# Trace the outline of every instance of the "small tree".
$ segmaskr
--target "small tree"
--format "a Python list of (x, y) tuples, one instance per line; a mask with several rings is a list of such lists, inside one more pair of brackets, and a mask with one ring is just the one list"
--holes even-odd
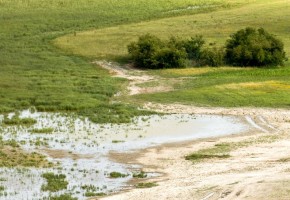
[(143, 68), (147, 68), (151, 66), (155, 65), (153, 58), (157, 51), (159, 51), (164, 45), (162, 41), (157, 37), (149, 34), (145, 34), (147, 35), (140, 36), (138, 42), (132, 42), (132, 43), (128, 45), (128, 51), (130, 55), (131, 53), (132, 58), (137, 66)]
[(226, 49), (225, 58), (228, 64), (236, 66), (268, 66), (283, 65), (286, 58), (286, 55), (284, 49), (283, 43), (272, 35), (267, 32), (262, 28), (257, 30), (252, 28), (246, 28), (239, 31), (233, 34), (226, 44)]

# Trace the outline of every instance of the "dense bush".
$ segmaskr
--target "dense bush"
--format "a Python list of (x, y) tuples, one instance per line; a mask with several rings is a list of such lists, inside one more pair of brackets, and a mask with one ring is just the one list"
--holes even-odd
[(283, 65), (283, 63), (286, 58), (283, 43), (272, 35), (267, 32), (261, 28), (257, 30), (253, 28), (246, 28), (240, 30), (233, 34), (226, 44), (226, 49), (225, 58), (228, 64), (236, 66), (270, 66)]
[(148, 34), (139, 37), (138, 42), (134, 42), (128, 45), (128, 51), (132, 58), (134, 62), (138, 67), (145, 68), (157, 69), (162, 68), (180, 68), (185, 66), (184, 63), (186, 56), (185, 50), (173, 47), (170, 43), (162, 41), (155, 36)]
[(204, 47), (206, 41), (200, 36), (196, 36), (186, 40), (183, 40), (173, 37), (166, 41), (161, 41), (158, 37), (148, 34), (141, 36), (137, 42), (131, 43), (128, 47), (128, 51), (132, 58), (136, 66), (143, 68), (155, 69), (168, 68), (178, 68), (185, 67), (187, 62), (194, 66), (211, 66), (215, 67), (220, 66), (226, 63), (235, 66), (270, 66), (283, 65), (283, 63), (286, 58), (283, 43), (272, 35), (261, 28), (257, 30), (252, 28), (245, 28), (247, 29), (242, 29), (230, 36), (232, 37), (226, 42), (225, 47)]
[(224, 63), (224, 48), (218, 48), (214, 47), (212, 48), (207, 48), (201, 51), (201, 54), (199, 60), (199, 65), (202, 66), (210, 66), (215, 67), (222, 66)]
[(205, 43), (205, 41), (201, 35), (197, 35), (194, 37), (189, 38), (191, 39), (181, 40), (171, 36), (171, 39), (169, 41), (169, 45), (172, 47), (186, 52), (187, 56), (186, 54), (187, 59), (192, 60), (198, 61), (201, 57), (202, 53), (202, 48)]

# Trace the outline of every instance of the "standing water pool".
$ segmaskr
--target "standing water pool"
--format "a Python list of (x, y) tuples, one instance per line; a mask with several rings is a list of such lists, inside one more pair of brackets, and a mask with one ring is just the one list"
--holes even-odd
[[(129, 166), (124, 164), (111, 161), (108, 157), (109, 151), (126, 152), (142, 149), (166, 143), (171, 143), (202, 138), (215, 137), (240, 133), (249, 129), (248, 125), (238, 118), (225, 116), (205, 115), (178, 114), (162, 115), (156, 115), (137, 117), (133, 119), (132, 123), (126, 124), (96, 124), (85, 118), (81, 118), (52, 113), (42, 113), (25, 110), (19, 114), (19, 118), (34, 118), (37, 122), (31, 126), (9, 126), (1, 125), (0, 132), (4, 141), (13, 139), (17, 141), (23, 150), (30, 152), (37, 152), (46, 156), (49, 161), (53, 163), (53, 167), (49, 168), (23, 168), (25, 167), (0, 168), (0, 185), (5, 186), (5, 190), (0, 193), (0, 199), (5, 199), (9, 200), (22, 199), (32, 200), (47, 199), (52, 196), (68, 193), (79, 199), (87, 199), (89, 188), (98, 194), (106, 194), (120, 191), (132, 177), (134, 167), (138, 172), (138, 166)], [(68, 183), (67, 189), (56, 192), (48, 192), (42, 190), (42, 185), (46, 184), (46, 180), (41, 175), (47, 172), (52, 172), (55, 174), (64, 174)], [(110, 178), (110, 172), (119, 172), (125, 175), (123, 178)], [(52, 130), (50, 134), (32, 132), (40, 129), (48, 129)], [(8, 117), (13, 117), (14, 113), (11, 113)], [(2, 115), (0, 120), (4, 120)]]

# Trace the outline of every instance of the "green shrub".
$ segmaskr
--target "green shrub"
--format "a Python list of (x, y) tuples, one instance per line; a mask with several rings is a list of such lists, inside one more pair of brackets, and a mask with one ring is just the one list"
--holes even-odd
[(154, 55), (164, 46), (162, 41), (157, 37), (149, 34), (145, 34), (147, 35), (140, 36), (138, 42), (134, 42), (128, 45), (128, 51), (130, 55), (131, 55), (134, 62), (138, 67), (145, 68), (155, 68), (152, 66), (156, 65), (153, 60)]
[(176, 49), (177, 48), (162, 48), (164, 49), (160, 49), (158, 52), (157, 51), (153, 57), (153, 63), (152, 68), (158, 69), (171, 68), (181, 68), (185, 67), (185, 62), (186, 54), (184, 51)]
[(226, 44), (226, 52), (225, 57), (228, 64), (236, 66), (260, 66), (258, 67), (266, 66), (270, 66), (283, 65), (284, 61), (286, 60), (286, 56), (283, 43), (272, 35), (267, 32), (262, 28), (257, 30), (253, 28), (249, 28), (242, 29), (233, 34)]
[(198, 64), (201, 66), (209, 66), (216, 67), (220, 66), (224, 64), (224, 52), (223, 48), (219, 48), (213, 47), (215, 48), (210, 48), (204, 49), (201, 53), (200, 60)]
[(186, 54), (184, 49), (179, 49), (173, 46), (168, 42), (162, 41), (157, 37), (149, 34), (145, 34), (147, 35), (140, 36), (138, 41), (132, 43), (128, 45), (128, 51), (131, 56), (133, 60), (135, 65), (142, 68), (156, 69), (167, 68), (178, 68), (185, 67)]
[(196, 37), (190, 37), (192, 38), (188, 40), (184, 40), (180, 42), (180, 46), (185, 49), (186, 53), (187, 53), (187, 57), (188, 59), (198, 61), (200, 58), (202, 54), (202, 48), (205, 43), (205, 41), (202, 36), (198, 35), (194, 36)]

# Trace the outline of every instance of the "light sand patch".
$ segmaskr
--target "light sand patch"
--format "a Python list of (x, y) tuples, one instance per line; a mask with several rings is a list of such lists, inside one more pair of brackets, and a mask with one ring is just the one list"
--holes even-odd
[[(114, 199), (122, 200), (133, 199), (149, 200), (162, 199), (176, 199), (180, 200), (197, 199), (211, 200), (216, 199), (249, 199), (253, 200), (272, 199), (290, 199), (289, 185), (290, 181), (290, 161), (287, 159), (290, 154), (290, 111), (283, 109), (241, 108), (234, 108), (230, 109), (222, 108), (201, 108), (183, 105), (164, 105), (151, 103), (144, 106), (148, 109), (152, 109), (169, 113), (221, 114), (220, 115), (248, 116), (258, 125), (268, 130), (268, 132), (256, 129), (248, 134), (232, 137), (214, 138), (184, 143), (167, 145), (148, 149), (138, 153), (129, 155), (127, 162), (138, 163), (144, 166), (143, 171), (155, 171), (164, 173), (164, 176), (149, 181), (157, 181), (159, 186), (148, 189), (135, 189), (113, 196), (102, 198), (107, 200)], [(211, 159), (196, 163), (184, 160), (184, 156), (202, 149), (211, 147), (222, 142), (239, 143), (245, 141), (254, 141), (249, 145), (238, 148), (230, 152), (230, 158), (224, 159)], [(114, 158), (124, 162), (126, 161), (126, 155), (115, 157)]]
[[(127, 87), (128, 95), (132, 95), (148, 93), (165, 92), (171, 91), (174, 89), (172, 85), (172, 84), (176, 83), (176, 79), (172, 82), (169, 81), (165, 82), (160, 81), (158, 86), (150, 87), (152, 86), (146, 86), (145, 84), (154, 80), (161, 80), (160, 77), (152, 76), (147, 74), (145, 71), (134, 69), (129, 65), (123, 66), (121, 66), (116, 63), (104, 61), (95, 61), (94, 63), (108, 70), (113, 76), (118, 77), (125, 78), (129, 80), (129, 84)], [(117, 96), (121, 95), (125, 95), (119, 93), (118, 92)]]

